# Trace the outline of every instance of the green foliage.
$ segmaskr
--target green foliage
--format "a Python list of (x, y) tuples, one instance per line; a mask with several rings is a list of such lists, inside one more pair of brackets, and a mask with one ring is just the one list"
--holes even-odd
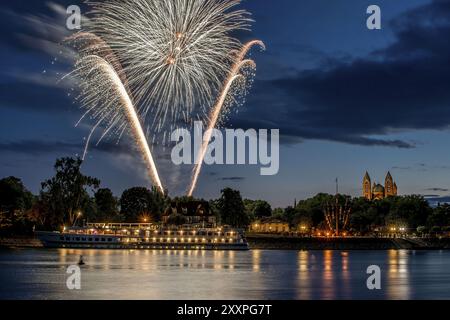
[(418, 228), (416, 229), (419, 234), (424, 234), (428, 233), (429, 229), (425, 226), (418, 226), (420, 227), (416, 227)]
[(44, 203), (47, 211), (47, 223), (49, 223), (54, 227), (64, 224), (73, 225), (78, 218), (78, 213), (83, 212), (85, 208), (89, 212), (91, 208), (91, 200), (88, 191), (92, 192), (98, 188), (100, 181), (95, 178), (83, 175), (80, 170), (82, 160), (78, 158), (64, 158), (56, 160), (55, 168), (56, 173), (54, 177), (42, 183), (42, 189), (40, 197)]
[(324, 220), (324, 214), (323, 210), (325, 205), (330, 202), (334, 201), (334, 196), (329, 194), (319, 193), (319, 194), (309, 199), (300, 201), (295, 209), (297, 212), (293, 218), (298, 215), (307, 216), (311, 219), (313, 225), (316, 226)]
[(250, 220), (249, 216), (246, 211), (240, 192), (236, 190), (230, 188), (226, 188), (221, 191), (222, 195), (217, 204), (221, 217), (222, 223), (236, 227), (242, 228), (246, 227), (250, 224)]
[(92, 220), (94, 222), (100, 222), (119, 221), (118, 199), (113, 195), (112, 190), (104, 188), (105, 189), (100, 189), (94, 194), (96, 209), (97, 212), (95, 216)]
[(441, 205), (434, 209), (432, 213), (428, 216), (426, 224), (429, 227), (437, 226), (442, 227), (450, 226), (450, 206), (447, 204), (443, 205)]
[(9, 177), (0, 180), (0, 228), (4, 230), (8, 230), (16, 232), (20, 232), (27, 227), (27, 219), (26, 215), (28, 210), (30, 210), (34, 201), (34, 197), (24, 186), (20, 179), (13, 177)]
[(136, 222), (142, 220), (142, 216), (147, 216), (153, 220), (151, 221), (159, 221), (168, 203), (168, 199), (165, 195), (161, 194), (157, 188), (152, 188), (152, 190), (142, 187), (136, 187), (124, 191), (121, 197), (120, 201), (121, 213), (127, 222)]
[(245, 199), (244, 202), (245, 209), (248, 216), (249, 215), (250, 216), (252, 220), (261, 218), (266, 217), (270, 217), (272, 214), (272, 210), (271, 206), (267, 201), (259, 200), (253, 200)]

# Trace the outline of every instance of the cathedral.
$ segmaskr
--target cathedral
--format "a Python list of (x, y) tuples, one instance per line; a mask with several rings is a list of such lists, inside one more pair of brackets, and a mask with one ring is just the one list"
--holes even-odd
[(397, 185), (394, 181), (389, 171), (385, 179), (385, 185), (377, 184), (374, 181), (373, 186), (370, 176), (366, 171), (363, 181), (363, 197), (369, 200), (378, 200), (383, 199), (387, 197), (393, 196), (397, 196)]

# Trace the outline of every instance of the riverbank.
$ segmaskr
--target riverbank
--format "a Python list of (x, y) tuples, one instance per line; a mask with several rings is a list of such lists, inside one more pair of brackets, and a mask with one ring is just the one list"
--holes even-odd
[[(310, 238), (290, 237), (274, 235), (264, 235), (252, 234), (246, 236), (250, 249), (275, 250), (386, 250), (395, 249), (418, 250), (431, 250), (450, 249), (450, 238), (429, 238), (425, 239), (419, 238), (404, 239), (358, 237), (336, 238)], [(43, 248), (42, 244), (37, 238), (31, 237), (15, 237), (11, 238), (0, 238), (0, 247), (7, 248)]]
[(425, 239), (419, 238), (404, 239), (400, 238), (381, 238), (359, 237), (335, 238), (327, 238), (291, 237), (272, 235), (265, 235), (251, 234), (246, 237), (251, 249), (280, 250), (381, 250), (398, 249), (417, 250), (450, 249), (450, 238), (444, 238), (440, 239), (436, 238)]
[(22, 248), (43, 248), (43, 246), (41, 242), (36, 238), (23, 236), (24, 237), (1, 237), (0, 240), (0, 248), (13, 248), (17, 247)]

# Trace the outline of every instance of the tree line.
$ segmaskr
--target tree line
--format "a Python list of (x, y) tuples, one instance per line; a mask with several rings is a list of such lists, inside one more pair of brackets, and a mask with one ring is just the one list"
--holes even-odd
[[(83, 221), (96, 222), (160, 222), (163, 214), (173, 201), (190, 201), (194, 198), (170, 198), (167, 191), (163, 194), (156, 188), (135, 187), (124, 191), (120, 197), (116, 197), (110, 189), (101, 187), (101, 180), (82, 174), (81, 169), (82, 161), (77, 158), (62, 158), (57, 160), (54, 167), (55, 175), (41, 183), (41, 189), (38, 195), (34, 195), (25, 187), (20, 179), (15, 177), (8, 177), (0, 180), (0, 232), (13, 234), (30, 233), (33, 229), (46, 230), (59, 230), (63, 226), (72, 226)], [(353, 198), (343, 195), (338, 195), (338, 203), (342, 204), (347, 202), (351, 203), (350, 230), (355, 233), (366, 234), (385, 226), (405, 226), (409, 229), (424, 233), (429, 232), (449, 231), (450, 221), (450, 206), (445, 204), (432, 208), (424, 198), (417, 195), (392, 197), (377, 201), (370, 201), (361, 197)], [(293, 206), (273, 209), (267, 201), (243, 199), (239, 191), (226, 187), (221, 193), (221, 198), (209, 200), (209, 206), (219, 223), (241, 228), (245, 228), (253, 222), (263, 219), (284, 221), (294, 228), (299, 225), (306, 226), (310, 229), (326, 229), (325, 219), (323, 210), (325, 205), (336, 202), (336, 196), (322, 193), (308, 199), (300, 201)]]

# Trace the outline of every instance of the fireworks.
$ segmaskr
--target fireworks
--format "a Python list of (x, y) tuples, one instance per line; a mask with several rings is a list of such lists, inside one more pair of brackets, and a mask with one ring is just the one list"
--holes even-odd
[[(97, 106), (101, 105), (103, 109), (109, 110), (117, 117), (124, 117), (131, 128), (132, 134), (146, 161), (148, 168), (149, 174), (156, 186), (164, 193), (164, 190), (161, 182), (145, 135), (142, 129), (140, 121), (132, 102), (122, 81), (112, 66), (107, 61), (100, 57), (95, 55), (88, 55), (77, 62), (75, 71), (82, 80), (80, 85), (85, 93), (83, 104), (92, 106), (93, 110)], [(93, 86), (98, 90), (97, 92), (91, 89)]]
[(258, 40), (255, 40), (245, 44), (238, 54), (223, 87), (223, 89), (215, 105), (212, 110), (207, 130), (197, 159), (188, 193), (188, 196), (192, 196), (196, 186), (197, 182), (211, 137), (212, 131), (216, 126), (224, 106), (225, 101), (230, 92), (230, 90), (234, 82), (240, 77), (239, 73), (245, 65), (249, 65), (255, 69), (256, 65), (254, 61), (249, 59), (244, 60), (244, 59), (248, 52), (253, 46), (258, 45), (264, 50), (265, 46), (263, 42)]
[(211, 106), (231, 65), (232, 53), (241, 47), (240, 42), (230, 35), (234, 31), (248, 28), (251, 21), (247, 12), (233, 9), (240, 4), (240, 0), (110, 0), (102, 2), (87, 2), (92, 6), (92, 10), (88, 15), (89, 19), (84, 27), (86, 31), (99, 37), (108, 45), (120, 61), (128, 80), (128, 84), (139, 113), (147, 122), (153, 131), (159, 132), (181, 121), (188, 121), (195, 107), (202, 109)]
[[(78, 51), (79, 58), (72, 73), (79, 80), (80, 92), (78, 100), (86, 110), (80, 121), (89, 116), (95, 123), (87, 139), (83, 157), (85, 157), (95, 130), (102, 127), (103, 133), (97, 143), (109, 134), (121, 137), (129, 129), (145, 159), (151, 179), (158, 188), (163, 189), (143, 128), (144, 124), (154, 139), (164, 136), (167, 130), (179, 125), (181, 121), (189, 123), (194, 114), (210, 114), (208, 129), (215, 127), (229, 99), (234, 99), (234, 85), (245, 76), (242, 70), (245, 66), (255, 67), (253, 60), (243, 60), (251, 47), (256, 44), (264, 46), (262, 42), (253, 41), (243, 46), (232, 34), (238, 30), (249, 30), (251, 21), (246, 11), (236, 9), (242, 0), (106, 0), (101, 2), (87, 1), (91, 9), (83, 26), (83, 30), (68, 39)], [(201, 164), (196, 166), (189, 194), (194, 190), (201, 168)], [(210, 137), (203, 142), (199, 161), (203, 162)], [(211, 113), (207, 110), (216, 101)]]

